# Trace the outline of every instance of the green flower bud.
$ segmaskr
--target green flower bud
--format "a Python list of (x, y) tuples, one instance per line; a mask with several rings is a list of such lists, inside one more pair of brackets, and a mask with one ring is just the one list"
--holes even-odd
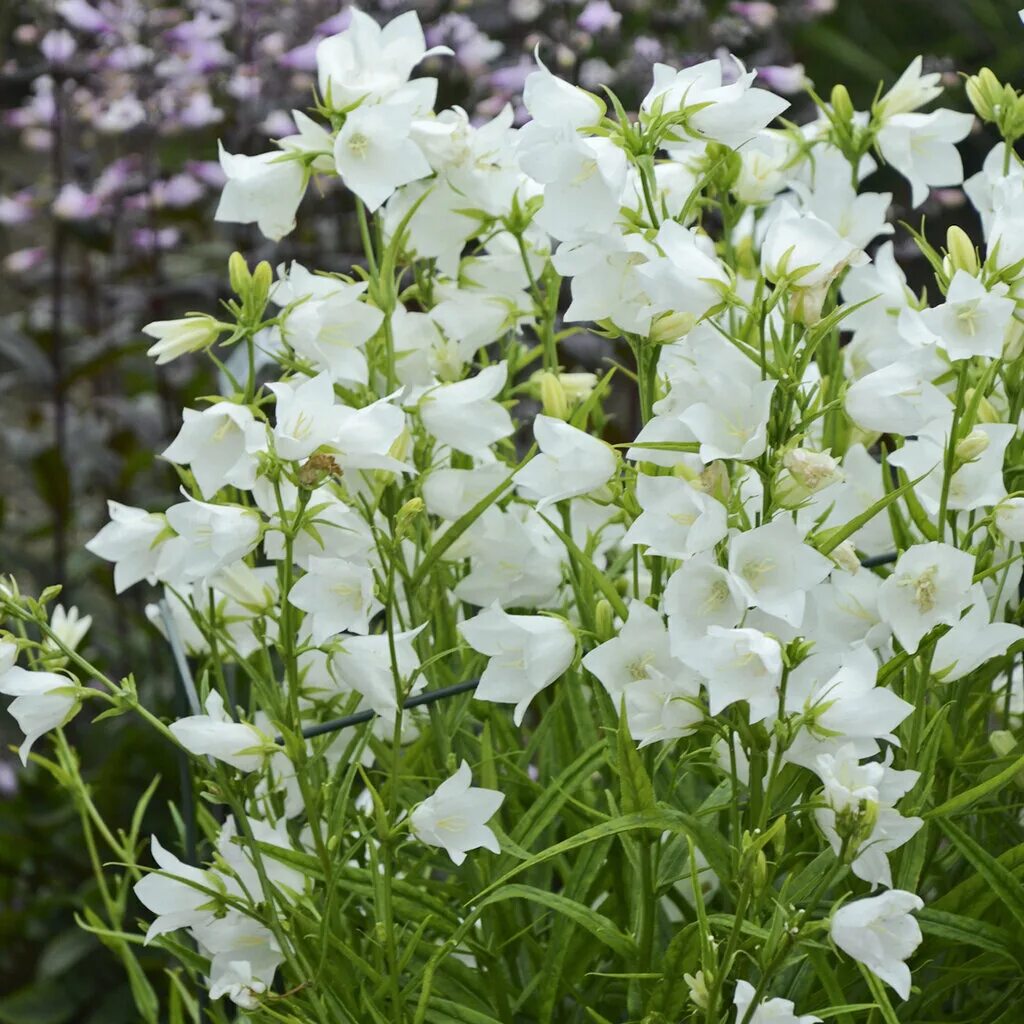
[(959, 226), (952, 226), (947, 230), (946, 245), (948, 256), (950, 277), (958, 269), (963, 269), (972, 276), (977, 276), (980, 269), (976, 249), (967, 234)]

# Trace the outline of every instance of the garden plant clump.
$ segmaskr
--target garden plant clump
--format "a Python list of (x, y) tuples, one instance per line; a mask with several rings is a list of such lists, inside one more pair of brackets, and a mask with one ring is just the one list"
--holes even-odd
[[(356, 210), (365, 258), (351, 269), (230, 259), (231, 302), (145, 327), (157, 364), (205, 351), (225, 386), (183, 412), (180, 432), (162, 455), (181, 475), (181, 500), (162, 512), (110, 503), (110, 520), (87, 547), (114, 565), (114, 589), (159, 584), (151, 618), (174, 649), (194, 713), (166, 722), (146, 706), (146, 666), (117, 681), (79, 655), (80, 623), (55, 607), (56, 587), (34, 598), (4, 584), (0, 687), (26, 736), (21, 749), (75, 795), (103, 902), (81, 920), (123, 960), (142, 1020), (384, 1024), (602, 1024), (1012, 1021), (1024, 993), (1021, 618), (1022, 471), (1024, 218), (1024, 99), (985, 70), (965, 82), (974, 114), (930, 107), (943, 89), (918, 59), (863, 112), (838, 85), (802, 125), (737, 62), (715, 59), (680, 70), (659, 63), (637, 114), (538, 65), (525, 82), (526, 124), (515, 128), (511, 107), (478, 124), (458, 107), (435, 113), (436, 80), (413, 76), (430, 49), (414, 13), (382, 26), (357, 11), (346, 29), (316, 46), (317, 102), (264, 154), (220, 153), (226, 181), (216, 215), (280, 240), (315, 212), (317, 182), (337, 176)], [(129, 716), (190, 756), (191, 776), (169, 835), (141, 835), (148, 790), (132, 822), (108, 822), (96, 811), (62, 727), (80, 711)], [(881, 164), (904, 178), (916, 208), (934, 187), (964, 186), (982, 221), (980, 237), (952, 228), (937, 248), (920, 225), (889, 224), (890, 193), (871, 190)], [(607, 340), (603, 373), (571, 372), (562, 343), (585, 328)], [(934, 272), (925, 294), (910, 291), (890, 235), (911, 233)], [(957, 146), (980, 121), (995, 143), (982, 170), (966, 182)], [(609, 413), (608, 396), (624, 387), (636, 396), (638, 429)], [(162, 948), (169, 970), (158, 985), (143, 964)]]

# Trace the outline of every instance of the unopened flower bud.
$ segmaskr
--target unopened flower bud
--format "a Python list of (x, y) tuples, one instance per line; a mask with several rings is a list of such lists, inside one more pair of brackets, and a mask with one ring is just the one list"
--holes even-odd
[(564, 388), (561, 383), (557, 374), (547, 371), (539, 375), (540, 394), (543, 413), (548, 416), (563, 420), (569, 419), (569, 402)]
[(576, 372), (574, 373), (559, 373), (558, 378), (570, 403), (576, 404), (586, 400), (592, 393), (598, 382), (597, 374), (586, 372)]
[(962, 465), (972, 462), (980, 456), (989, 447), (989, 436), (979, 428), (975, 428), (955, 445), (955, 458), (958, 464)]
[(832, 88), (830, 99), (832, 109), (836, 119), (846, 125), (852, 125), (855, 112), (848, 90), (842, 84), (838, 84)]
[(802, 448), (795, 448), (786, 452), (783, 459), (783, 464), (797, 482), (813, 493), (843, 479), (837, 460), (827, 451), (820, 452)]
[(406, 502), (399, 510), (395, 518), (395, 536), (397, 540), (405, 535), (413, 520), (425, 510), (425, 504), (422, 498), (414, 497)]
[(731, 488), (731, 484), (726, 464), (720, 460), (716, 460), (704, 467), (698, 479), (694, 483), (700, 490), (724, 504), (728, 504)]
[[(1024, 323), (1013, 317), (1010, 321), (1004, 336), (1002, 357), (1005, 361), (1010, 362), (1020, 357), (1024, 352)], [(1000, 422), (998, 417), (990, 422)]]
[(660, 314), (653, 322), (650, 331), (650, 340), (657, 344), (665, 344), (673, 342), (686, 335), (695, 326), (696, 318), (692, 313), (682, 312)]
[[(1003, 422), (999, 414), (992, 404), (986, 397), (983, 396), (978, 399), (977, 410), (977, 418), (980, 423), (996, 423)], [(975, 401), (975, 388), (968, 388), (965, 393), (965, 404), (969, 406)]]
[(230, 284), (233, 290), (238, 296), (243, 298), (248, 290), (252, 280), (252, 276), (244, 257), (240, 252), (236, 251), (230, 255), (228, 267)]
[(709, 994), (703, 970), (699, 970), (693, 975), (685, 973), (683, 978), (688, 987), (688, 993), (692, 1002), (700, 1008), (706, 1010), (709, 1004)]
[(967, 234), (959, 226), (952, 226), (947, 230), (946, 245), (950, 266), (949, 271), (951, 276), (958, 270), (964, 270), (973, 277), (977, 276), (980, 269), (976, 249)]
[(838, 567), (850, 573), (856, 573), (861, 568), (861, 564), (852, 541), (846, 540), (840, 544), (830, 552), (830, 556)]
[(602, 598), (597, 603), (595, 611), (595, 633), (599, 642), (603, 644), (614, 637), (614, 619), (613, 610), (608, 600)]

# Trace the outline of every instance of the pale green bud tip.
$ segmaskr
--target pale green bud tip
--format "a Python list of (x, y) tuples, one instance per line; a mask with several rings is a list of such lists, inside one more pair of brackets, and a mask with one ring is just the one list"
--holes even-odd
[(955, 448), (955, 456), (958, 463), (962, 464), (971, 462), (980, 456), (989, 447), (989, 436), (983, 431), (975, 427), (965, 438), (958, 442)]
[(977, 276), (980, 269), (976, 250), (968, 235), (959, 226), (952, 226), (947, 230), (946, 246), (953, 274), (958, 268), (964, 270), (972, 276)]

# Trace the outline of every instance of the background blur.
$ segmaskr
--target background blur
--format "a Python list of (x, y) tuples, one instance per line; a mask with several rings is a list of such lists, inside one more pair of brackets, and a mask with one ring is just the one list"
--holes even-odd
[[(158, 509), (172, 503), (176, 477), (156, 457), (177, 430), (183, 404), (216, 388), (201, 363), (184, 359), (158, 369), (146, 358), (141, 325), (194, 310), (216, 312), (231, 250), (239, 249), (251, 260), (313, 259), (318, 267), (344, 269), (356, 259), (350, 209), (340, 191), (329, 193), (282, 244), (270, 247), (254, 229), (212, 222), (221, 179), (215, 141), (234, 153), (266, 151), (268, 138), (290, 133), (289, 109), (308, 107), (315, 78), (315, 41), (344, 28), (349, 16), (336, 0), (0, 0), (0, 573), (13, 571), (25, 591), (61, 581), (64, 602), (94, 617), (86, 649), (115, 675), (134, 669), (152, 702), (174, 711), (171, 668), (158, 633), (145, 625), (145, 587), (115, 599), (108, 569), (82, 547), (104, 521), (106, 499)], [(685, 0), (419, 0), (368, 0), (360, 6), (383, 22), (408, 9), (418, 10), (430, 44), (447, 43), (457, 55), (428, 67), (442, 80), (439, 105), (460, 104), (483, 121), (517, 98), (538, 42), (547, 63), (589, 89), (606, 83), (633, 109), (648, 86), (653, 61), (685, 66), (712, 55), (733, 52), (761, 72), (761, 84), (792, 97), (797, 120), (805, 76), (824, 94), (842, 80), (861, 109), (870, 103), (879, 79), (892, 81), (916, 53), (924, 53), (927, 69), (945, 71), (957, 106), (957, 73), (989, 65), (1000, 77), (1020, 82), (1022, 44), (1016, 0), (780, 0), (774, 3)], [(74, 912), (95, 898), (73, 808), (39, 769), (22, 770), (8, 747), (16, 737), (5, 715), (0, 725), (0, 1024), (122, 1023), (136, 1020), (127, 986), (100, 942), (75, 929)], [(115, 823), (126, 823), (137, 795), (157, 773), (163, 780), (144, 833), (159, 827), (175, 794), (178, 767), (170, 755), (150, 747), (119, 719), (91, 732), (80, 717), (71, 727), (102, 813)], [(935, 193), (923, 209), (933, 227), (968, 216), (958, 192)], [(575, 352), (582, 365), (589, 359), (585, 342)], [(967, 142), (968, 172), (976, 167)]]

